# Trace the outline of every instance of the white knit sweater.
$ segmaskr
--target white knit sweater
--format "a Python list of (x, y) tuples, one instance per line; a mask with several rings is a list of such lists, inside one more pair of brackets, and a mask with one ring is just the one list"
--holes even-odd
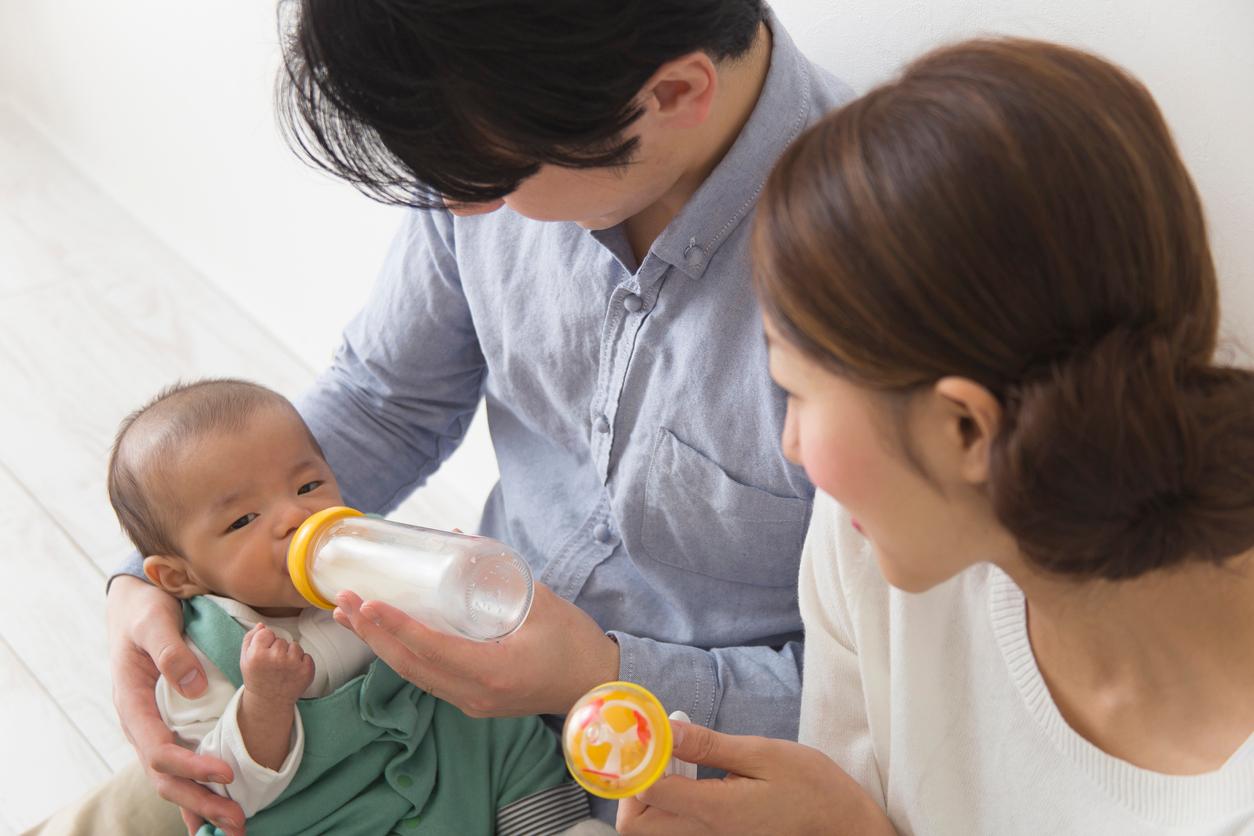
[(1024, 596), (1006, 574), (991, 566), (974, 567), (929, 592), (917, 596), (892, 589), (882, 577), (869, 545), (852, 526), (848, 515), (829, 497), (819, 494), (800, 570), (800, 608), (807, 629), (800, 739), (830, 755), (885, 808), (900, 834), (1254, 834), (1254, 745), (1246, 744), (1218, 771), (1198, 776), (1172, 776), (1146, 771), (1104, 753), (1069, 728), (1043, 682), (1027, 637)]

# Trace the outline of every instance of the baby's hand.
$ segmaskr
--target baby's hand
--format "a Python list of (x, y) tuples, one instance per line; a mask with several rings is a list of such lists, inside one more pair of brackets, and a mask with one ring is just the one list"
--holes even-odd
[(258, 623), (245, 635), (241, 650), (240, 665), (245, 689), (258, 697), (271, 702), (284, 702), (295, 703), (313, 681), (314, 665), (312, 658), (301, 649), (298, 643), (285, 641), (263, 624)]

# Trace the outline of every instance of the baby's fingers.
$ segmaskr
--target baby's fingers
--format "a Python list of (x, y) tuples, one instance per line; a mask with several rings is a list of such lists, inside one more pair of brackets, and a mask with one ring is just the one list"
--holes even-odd
[(272, 630), (260, 623), (254, 628), (256, 632), (253, 639), (253, 643), (257, 649), (262, 650), (268, 649), (274, 645), (276, 641), (281, 641)]
[(241, 651), (243, 653), (247, 653), (251, 646), (253, 639), (257, 635), (258, 629), (263, 625), (259, 624), (255, 624), (250, 630), (246, 632), (242, 642)]

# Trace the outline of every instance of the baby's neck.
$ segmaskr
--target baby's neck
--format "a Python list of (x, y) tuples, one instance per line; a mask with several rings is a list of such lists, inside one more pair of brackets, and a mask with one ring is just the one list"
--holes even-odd
[(300, 615), (304, 608), (294, 607), (251, 607), (260, 615), (272, 618), (287, 618), (296, 617)]

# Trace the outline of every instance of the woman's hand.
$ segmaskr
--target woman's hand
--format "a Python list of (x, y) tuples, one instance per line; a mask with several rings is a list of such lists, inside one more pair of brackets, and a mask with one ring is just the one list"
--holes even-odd
[(512, 634), (495, 642), (481, 642), (450, 635), (428, 628), (394, 607), (375, 601), (364, 603), (353, 593), (340, 593), (335, 620), (357, 633), (382, 660), (408, 681), (457, 707), (470, 717), (515, 716), (543, 713), (563, 714), (591, 687), (617, 678), (619, 666), (618, 647), (583, 610), (556, 595), (544, 585), (536, 582), (531, 611), (522, 626)]
[(643, 793), (620, 801), (616, 827), (623, 836), (647, 836), (651, 834), (807, 834), (857, 834), (861, 836), (889, 836), (896, 833), (886, 815), (850, 776), (819, 750), (793, 742), (758, 737), (726, 735), (699, 726), (673, 721), (676, 758), (729, 772), (721, 779), (694, 780), (678, 776), (666, 776)]
[(179, 745), (162, 720), (155, 699), (155, 687), (159, 673), (187, 697), (195, 697), (207, 687), (206, 675), (181, 635), (181, 609), (177, 599), (134, 577), (118, 577), (112, 582), (107, 599), (107, 624), (114, 703), (123, 729), (160, 796), (182, 808), (184, 821), (193, 834), (204, 818), (216, 822), (230, 836), (244, 833), (244, 813), (237, 803), (217, 795), (196, 782), (229, 783), (234, 777), (226, 763), (214, 757), (197, 755)]

